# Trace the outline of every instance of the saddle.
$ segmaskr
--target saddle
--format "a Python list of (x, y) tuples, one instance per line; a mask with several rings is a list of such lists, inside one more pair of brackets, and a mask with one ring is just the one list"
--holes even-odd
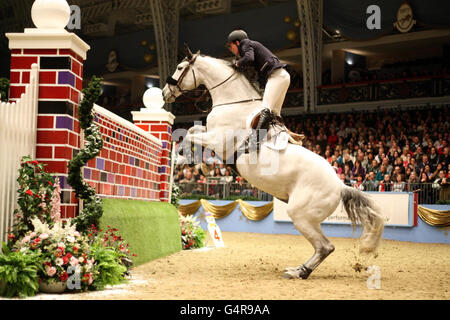
[[(295, 133), (289, 130), (284, 123), (283, 118), (272, 114), (272, 120), (271, 118), (269, 126), (273, 128), (275, 132), (272, 132), (271, 136), (280, 136), (280, 134), (284, 132), (288, 134), (288, 142), (293, 144), (302, 145), (302, 141), (305, 137), (304, 135)], [(256, 129), (261, 114), (260, 110), (251, 120), (250, 125), (251, 129)], [(270, 138), (268, 136), (268, 141)]]

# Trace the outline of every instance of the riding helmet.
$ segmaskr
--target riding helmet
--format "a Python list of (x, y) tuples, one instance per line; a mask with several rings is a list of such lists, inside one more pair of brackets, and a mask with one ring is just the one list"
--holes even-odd
[(228, 43), (229, 43), (237, 41), (241, 41), (244, 39), (248, 39), (248, 36), (246, 32), (242, 30), (235, 30), (229, 34), (228, 39)]

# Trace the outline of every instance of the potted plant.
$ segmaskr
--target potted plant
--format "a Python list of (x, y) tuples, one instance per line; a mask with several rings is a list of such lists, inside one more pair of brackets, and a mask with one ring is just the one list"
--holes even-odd
[(184, 216), (180, 214), (179, 217), (180, 221), (182, 244), (182, 249), (200, 248), (204, 246), (204, 241), (206, 237), (205, 231), (200, 227), (200, 223), (195, 216)]
[(94, 258), (97, 262), (94, 266), (95, 271), (97, 276), (93, 285), (96, 290), (103, 290), (106, 285), (115, 285), (120, 283), (125, 280), (124, 276), (127, 271), (127, 267), (121, 262), (119, 253), (115, 249), (111, 247), (104, 246), (101, 242), (97, 241), (92, 247), (92, 253)]
[(121, 264), (126, 267), (125, 275), (129, 275), (129, 271), (133, 263), (130, 256), (136, 257), (137, 255), (135, 253), (131, 254), (129, 248), (129, 244), (127, 244), (121, 236), (117, 233), (119, 230), (108, 225), (106, 231), (100, 230), (94, 225), (92, 224), (88, 230), (89, 244), (92, 246), (100, 245), (112, 249), (116, 252), (118, 257)]
[(76, 230), (76, 226), (69, 223), (64, 223), (58, 220), (51, 228), (47, 223), (43, 223), (37, 218), (33, 218), (32, 223), (35, 230), (29, 232), (21, 239), (14, 244), (13, 249), (19, 252), (26, 250), (34, 252), (40, 256), (42, 265), (39, 273), (40, 279), (40, 291), (48, 293), (63, 293), (67, 288), (71, 290), (87, 290), (94, 280), (93, 265), (95, 262), (91, 255), (87, 237), (83, 236)]
[(39, 282), (39, 277), (38, 272), (40, 269), (41, 261), (39, 255), (27, 249), (20, 251), (10, 251), (8, 247), (3, 243), (3, 249), (0, 255), (0, 296), (11, 297), (18, 296), (22, 298), (29, 296), (33, 296), (38, 292)]

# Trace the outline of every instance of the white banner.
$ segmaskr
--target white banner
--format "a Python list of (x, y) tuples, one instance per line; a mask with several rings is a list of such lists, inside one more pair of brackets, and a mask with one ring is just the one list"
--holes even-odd
[[(414, 203), (414, 193), (378, 192), (366, 192), (380, 207), (386, 225), (391, 226), (408, 226), (410, 227), (414, 225), (414, 212), (415, 208)], [(351, 224), (351, 223), (341, 201), (336, 210), (322, 223), (335, 224)], [(274, 221), (292, 221), (286, 211), (287, 204), (284, 202), (274, 198)]]

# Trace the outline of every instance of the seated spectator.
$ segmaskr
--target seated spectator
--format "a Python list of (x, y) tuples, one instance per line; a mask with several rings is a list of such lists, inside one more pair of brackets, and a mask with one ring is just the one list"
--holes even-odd
[(417, 162), (416, 162), (415, 158), (411, 158), (409, 165), (410, 168), (414, 171), (418, 173), (419, 172), (420, 172), (418, 168)]
[(449, 149), (450, 148), (446, 147), (442, 149), (442, 152), (439, 157), (439, 162), (446, 166), (449, 164), (450, 164)]
[(405, 171), (402, 160), (399, 156), (398, 158), (396, 158), (392, 164), (392, 165), (395, 170), (396, 165), (397, 166), (399, 167), (402, 174), (406, 173), (405, 172)]
[(346, 178), (346, 175), (343, 171), (340, 175), (340, 179), (344, 184), (348, 185), (350, 184), (350, 180)]
[(199, 180), (198, 178), (197, 183), (202, 184), (206, 183), (207, 181), (205, 176), (204, 175), (200, 175)]
[(365, 169), (361, 166), (361, 162), (358, 160), (355, 161), (355, 165), (352, 169), (352, 174), (354, 177), (361, 176), (361, 179), (364, 175), (365, 177)]
[(394, 181), (396, 181), (393, 183), (392, 190), (394, 192), (404, 192), (406, 189), (406, 184), (404, 180), (403, 182), (403, 178), (402, 174), (397, 174)]
[(234, 179), (229, 170), (225, 170), (225, 174), (222, 176), (221, 181), (224, 183), (229, 183), (233, 182)]
[(429, 158), (430, 164), (432, 168), (432, 170), (436, 170), (436, 168), (439, 162), (439, 156), (437, 152), (435, 147), (431, 147), (430, 149), (430, 153)]
[(394, 161), (390, 162), (388, 157), (384, 157), (382, 161), (382, 165), (386, 168), (386, 173), (390, 175), (391, 175), (393, 170), (393, 166), (390, 164), (393, 163), (393, 162)]
[(420, 182), (418, 178), (417, 173), (414, 171), (412, 171), (410, 176), (408, 180), (408, 182), (409, 184), (414, 183), (418, 183)]
[(356, 181), (353, 183), (353, 187), (358, 189), (362, 191), (364, 191), (365, 188), (364, 187), (363, 179), (361, 175), (359, 175), (356, 177)]
[(331, 164), (332, 162), (332, 158), (331, 154), (329, 150), (326, 150), (324, 156), (324, 157), (328, 162), (329, 163)]
[(387, 171), (385, 166), (383, 165), (381, 165), (379, 170), (376, 175), (376, 180), (379, 182), (383, 181), (385, 177), (386, 174), (387, 176)]
[(444, 170), (440, 170), (437, 177), (436, 177), (432, 183), (434, 184), (432, 185), (433, 189), (435, 189), (440, 190), (443, 185), (447, 184), (447, 178), (446, 178)]
[(334, 161), (332, 165), (333, 169), (335, 170), (337, 175), (340, 176), (341, 172), (342, 174), (342, 169), (339, 165), (337, 161)]
[(429, 179), (428, 175), (424, 172), (422, 172), (420, 176), (420, 183), (425, 184), (423, 183), (428, 183), (430, 182)]
[(418, 162), (419, 163), (418, 166), (419, 171), (423, 171), (427, 165), (430, 165), (429, 161), (428, 156), (427, 154), (423, 154), (420, 159), (415, 158)]
[(180, 184), (182, 185), (182, 189), (183, 193), (187, 193), (190, 194), (195, 188), (195, 182), (196, 182), (193, 176), (191, 168), (190, 170), (189, 168), (181, 181), (180, 179)]
[(350, 170), (351, 169), (352, 169), (354, 165), (350, 155), (347, 150), (347, 152), (344, 152), (343, 163), (343, 164), (348, 166)]
[(375, 159), (379, 164), (382, 163), (382, 159), (383, 160), (385, 156), (384, 149), (383, 147), (379, 147), (378, 152), (378, 153), (375, 157)]
[(367, 171), (369, 172), (371, 171), (375, 173), (375, 174), (378, 173), (379, 169), (379, 167), (378, 163), (375, 159), (371, 161), (373, 162), (368, 166)]
[(431, 181), (433, 176), (434, 176), (434, 172), (431, 171), (431, 169), (430, 165), (426, 165), (423, 171), (424, 172), (426, 173), (430, 181)]
[(362, 162), (361, 160), (361, 165), (366, 171), (367, 173), (369, 170), (369, 165), (370, 167), (374, 159), (374, 157), (373, 153), (367, 151), (366, 156), (364, 156), (364, 160)]
[(406, 147), (406, 145), (403, 149), (402, 154), (400, 156), (404, 162), (405, 161), (407, 160), (407, 156), (408, 154), (411, 158), (412, 157), (412, 153), (409, 151), (409, 147)]
[(227, 169), (223, 163), (220, 163), (219, 166), (221, 175), (224, 176), (225, 176), (226, 171)]
[(218, 157), (216, 155), (214, 151), (211, 151), (211, 156), (206, 159), (205, 163), (208, 165), (215, 163), (218, 164), (222, 163)]
[(336, 144), (337, 144), (338, 138), (336, 131), (334, 127), (333, 126), (330, 130), (330, 134), (329, 134), (327, 143), (332, 147), (330, 148), (335, 148)]
[(385, 174), (384, 177), (384, 179), (380, 182), (378, 191), (383, 192), (393, 191), (392, 190), (392, 181), (390, 180), (390, 176), (389, 174)]
[(395, 166), (395, 167), (392, 174), (391, 174), (393, 178), (394, 182), (395, 181), (397, 180), (397, 176), (400, 175), (402, 178), (403, 176), (402, 169), (403, 168), (399, 166)]
[(212, 176), (217, 177), (222, 177), (221, 171), (219, 167), (217, 165), (216, 168), (214, 170), (214, 175)]
[(375, 178), (375, 173), (372, 171), (370, 171), (367, 176), (365, 181), (364, 182), (364, 186), (365, 191), (376, 191), (378, 186), (378, 183)]
[(351, 170), (348, 164), (345, 164), (344, 167), (344, 169), (342, 173), (343, 174), (345, 175), (345, 180), (351, 182), (349, 181), (353, 180), (353, 175)]

